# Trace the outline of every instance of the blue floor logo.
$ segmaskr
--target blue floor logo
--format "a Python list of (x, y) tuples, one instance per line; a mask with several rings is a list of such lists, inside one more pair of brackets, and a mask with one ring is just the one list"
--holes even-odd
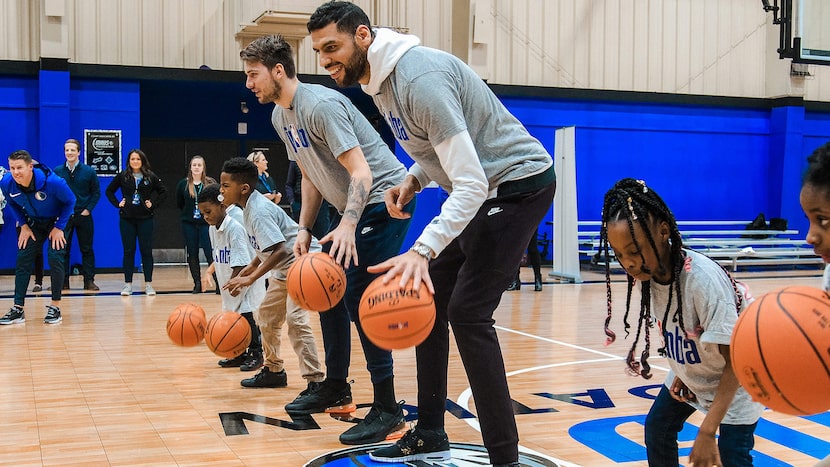
[[(417, 466), (421, 467), (436, 466), (471, 467), (479, 467), (491, 465), (486, 449), (480, 445), (461, 443), (450, 443), (451, 460), (439, 463), (412, 461), (404, 463), (380, 463), (372, 461), (369, 457), (368, 453), (386, 444), (365, 445), (331, 452), (318, 457), (305, 464), (305, 467), (345, 467), (350, 466), (373, 467), (388, 467)], [(538, 455), (519, 452), (519, 464), (524, 467), (559, 467), (559, 465), (551, 459)]]

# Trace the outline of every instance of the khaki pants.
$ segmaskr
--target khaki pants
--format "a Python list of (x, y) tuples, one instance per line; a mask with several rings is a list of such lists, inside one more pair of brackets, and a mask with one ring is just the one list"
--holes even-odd
[(284, 368), (284, 360), (280, 357), (281, 335), (282, 326), (287, 322), (289, 340), (299, 360), (299, 366), (303, 378), (309, 381), (319, 382), (324, 379), (315, 341), (310, 325), (310, 320), (308, 312), (297, 305), (288, 297), (285, 281), (269, 278), (269, 285), (264, 298), (259, 308), (254, 314), (255, 319), (260, 330), (263, 350), (264, 364), (271, 372), (281, 372)]

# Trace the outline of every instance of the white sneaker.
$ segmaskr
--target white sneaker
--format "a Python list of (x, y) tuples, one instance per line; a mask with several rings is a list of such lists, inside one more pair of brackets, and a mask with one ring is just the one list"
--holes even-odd
[(132, 293), (132, 285), (129, 283), (125, 283), (125, 284), (122, 289), (120, 294), (123, 296), (130, 296)]
[(145, 292), (147, 296), (154, 296), (156, 295), (156, 291), (154, 289), (151, 284), (146, 284), (145, 287)]

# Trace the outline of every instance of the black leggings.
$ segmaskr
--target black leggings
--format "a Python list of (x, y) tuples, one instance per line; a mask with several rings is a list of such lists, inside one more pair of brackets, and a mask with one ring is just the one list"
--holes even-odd
[(135, 265), (136, 239), (138, 240), (139, 249), (141, 256), (144, 278), (147, 283), (152, 282), (154, 262), (152, 251), (152, 241), (154, 222), (154, 218), (138, 219), (130, 219), (120, 218), (120, 230), (124, 253), (122, 264), (125, 280), (128, 284), (132, 282)]

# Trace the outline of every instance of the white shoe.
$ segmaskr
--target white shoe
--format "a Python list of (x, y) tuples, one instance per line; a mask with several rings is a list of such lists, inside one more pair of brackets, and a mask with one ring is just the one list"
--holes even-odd
[(156, 295), (156, 291), (154, 289), (151, 284), (146, 284), (145, 287), (145, 292), (147, 296), (154, 296)]
[(125, 284), (122, 289), (120, 294), (123, 296), (130, 296), (132, 293), (132, 285), (129, 283), (125, 283)]

